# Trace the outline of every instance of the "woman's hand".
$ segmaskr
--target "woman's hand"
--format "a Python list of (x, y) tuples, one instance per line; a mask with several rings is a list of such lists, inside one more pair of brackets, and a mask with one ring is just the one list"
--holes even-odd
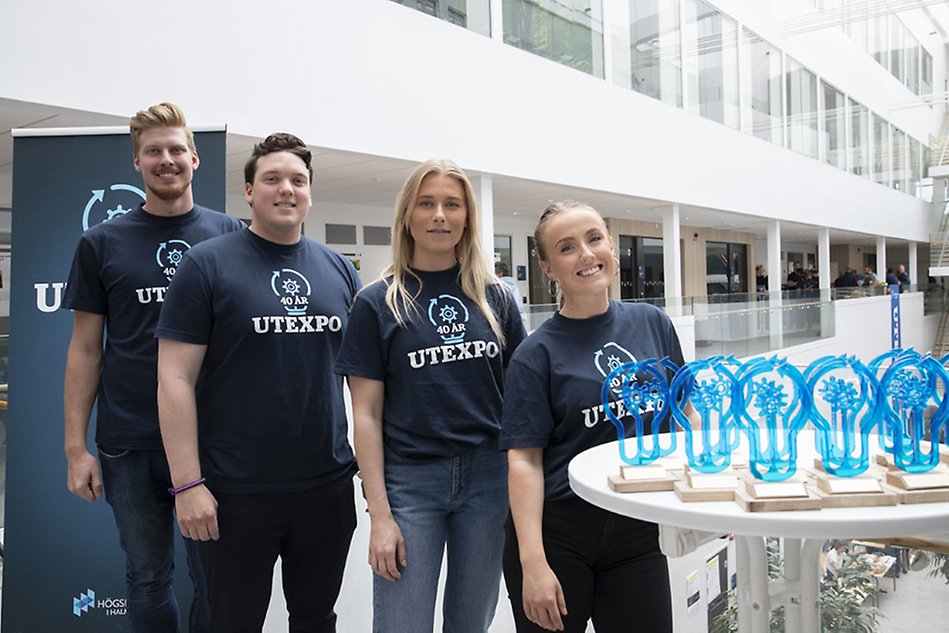
[(535, 565), (523, 567), (523, 578), (522, 597), (525, 613), (530, 620), (545, 629), (555, 631), (560, 631), (564, 629), (562, 618), (567, 612), (563, 591), (558, 579), (547, 563), (544, 561)]
[(407, 563), (405, 543), (399, 527), (392, 516), (389, 514), (384, 517), (372, 518), (368, 560), (373, 572), (390, 581), (398, 580), (401, 576), (400, 568), (404, 568)]

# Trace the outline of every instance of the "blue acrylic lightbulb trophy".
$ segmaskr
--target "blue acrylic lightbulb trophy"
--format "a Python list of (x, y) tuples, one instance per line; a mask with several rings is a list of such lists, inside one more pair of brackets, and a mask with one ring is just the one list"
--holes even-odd
[(866, 365), (853, 356), (823, 357), (809, 365), (804, 373), (810, 395), (810, 419), (815, 428), (815, 443), (825, 472), (841, 477), (855, 477), (864, 473), (869, 467), (870, 448), (870, 432), (882, 430), (880, 384), (875, 375)]
[[(709, 358), (691, 361), (682, 367), (673, 380), (669, 390), (673, 418), (685, 437), (685, 451), (689, 466), (697, 472), (709, 474), (721, 472), (730, 466), (732, 453), (740, 442), (740, 432), (734, 419), (733, 390), (737, 382), (735, 372), (740, 365), (731, 357), (714, 356)], [(701, 425), (697, 433), (685, 412), (685, 406), (690, 403), (698, 415)]]
[[(601, 396), (604, 412), (616, 428), (621, 459), (628, 465), (637, 466), (647, 465), (659, 458), (673, 453), (676, 448), (676, 437), (674, 425), (665, 425), (670, 428), (668, 433), (661, 433), (665, 421), (670, 418), (669, 382), (666, 373), (673, 375), (679, 368), (667, 359), (647, 359), (623, 364), (615, 368), (607, 377), (603, 384)], [(629, 453), (629, 443), (635, 443), (635, 453)], [(644, 415), (651, 412), (651, 418), (647, 426)]]
[[(769, 482), (784, 481), (796, 473), (797, 447), (797, 436), (806, 423), (810, 407), (807, 384), (803, 374), (786, 360), (773, 357), (752, 359), (744, 364), (739, 371), (733, 394), (733, 406), (737, 412), (735, 419), (749, 443), (749, 467), (754, 477)], [(761, 418), (764, 428), (753, 415), (753, 410)]]
[[(891, 417), (886, 415), (882, 407), (887, 402), (895, 411), (901, 411), (902, 405), (898, 399), (894, 399), (892, 394), (888, 394), (881, 386), (880, 396), (882, 426), (878, 435), (878, 442), (880, 449), (892, 456), (894, 450), (892, 439), (894, 435), (894, 430), (890, 428)], [(920, 358), (920, 354), (911, 348), (895, 348), (883, 353), (871, 360), (867, 365), (878, 381), (882, 381), (884, 374), (899, 358), (911, 358), (916, 359)], [(903, 414), (898, 413), (897, 418)]]
[[(946, 423), (948, 400), (940, 395), (949, 391), (949, 373), (940, 361), (929, 355), (903, 354), (897, 356), (887, 369), (881, 380), (883, 411), (890, 440), (894, 464), (901, 470), (912, 474), (930, 472), (939, 462), (939, 438)], [(927, 409), (932, 412), (928, 425), (926, 419)]]

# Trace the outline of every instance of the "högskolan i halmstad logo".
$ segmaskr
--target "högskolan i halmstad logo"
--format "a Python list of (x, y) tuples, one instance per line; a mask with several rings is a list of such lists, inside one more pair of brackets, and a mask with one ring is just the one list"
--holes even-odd
[(446, 344), (452, 344), (460, 342), (465, 338), (466, 330), (466, 324), (469, 319), (469, 312), (463, 302), (458, 298), (448, 294), (442, 294), (430, 300), (428, 308), (428, 318)]
[(91, 189), (91, 196), (85, 204), (82, 216), (82, 228), (85, 230), (100, 223), (108, 221), (125, 214), (137, 207), (139, 203), (145, 200), (145, 193), (139, 188), (129, 184), (117, 183), (110, 186), (108, 190), (102, 189)]
[(279, 299), (281, 304), (286, 310), (289, 315), (297, 316), (306, 314), (311, 293), (311, 285), (304, 275), (290, 268), (284, 268), (280, 270), (274, 270), (271, 279), (271, 287), (274, 293)]

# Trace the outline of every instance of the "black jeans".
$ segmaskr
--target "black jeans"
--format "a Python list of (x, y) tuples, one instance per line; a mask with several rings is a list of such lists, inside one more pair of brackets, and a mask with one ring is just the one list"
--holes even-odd
[[(614, 514), (596, 507), (578, 498), (563, 501), (545, 502), (542, 529), (546, 556), (563, 589), (568, 615), (563, 618), (566, 633), (583, 633), (591, 617), (597, 633), (672, 633), (671, 595), (666, 558), (658, 548), (658, 527), (653, 524)], [(522, 598), (522, 573), (513, 521), (509, 518), (506, 528), (504, 574), (518, 633), (541, 633), (545, 630), (528, 620), (524, 612)]]
[(356, 521), (352, 478), (346, 477), (321, 487), (300, 492), (283, 494), (241, 495), (217, 493), (220, 540), (202, 542), (202, 556), (208, 581), (212, 632), (217, 633), (260, 633), (270, 601), (274, 567), (277, 557), (281, 558), (283, 588), (289, 614), (289, 630), (293, 633), (330, 633), (336, 630), (335, 606)]

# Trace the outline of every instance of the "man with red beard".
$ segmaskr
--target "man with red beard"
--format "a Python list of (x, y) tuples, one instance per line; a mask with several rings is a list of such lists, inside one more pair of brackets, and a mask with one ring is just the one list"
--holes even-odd
[[(200, 161), (182, 111), (172, 103), (162, 103), (141, 111), (129, 119), (134, 168), (142, 174), (146, 196), (145, 202), (128, 213), (90, 228), (80, 237), (62, 305), (74, 311), (74, 327), (67, 354), (64, 396), (65, 438), (68, 489), (91, 503), (104, 493), (113, 512), (127, 562), (127, 610), (132, 632), (179, 632), (178, 608), (173, 590), (174, 552), (174, 498), (167, 492), (172, 484), (159, 430), (156, 396), (157, 382), (157, 343), (154, 332), (166, 290), (185, 252), (200, 241), (242, 228), (239, 220), (194, 204), (191, 183)], [(196, 542), (187, 541), (189, 572), (196, 588), (189, 621), (191, 633), (207, 631), (209, 619), (205, 583)], [(93, 404), (97, 403), (97, 459), (87, 450), (87, 433)]]

